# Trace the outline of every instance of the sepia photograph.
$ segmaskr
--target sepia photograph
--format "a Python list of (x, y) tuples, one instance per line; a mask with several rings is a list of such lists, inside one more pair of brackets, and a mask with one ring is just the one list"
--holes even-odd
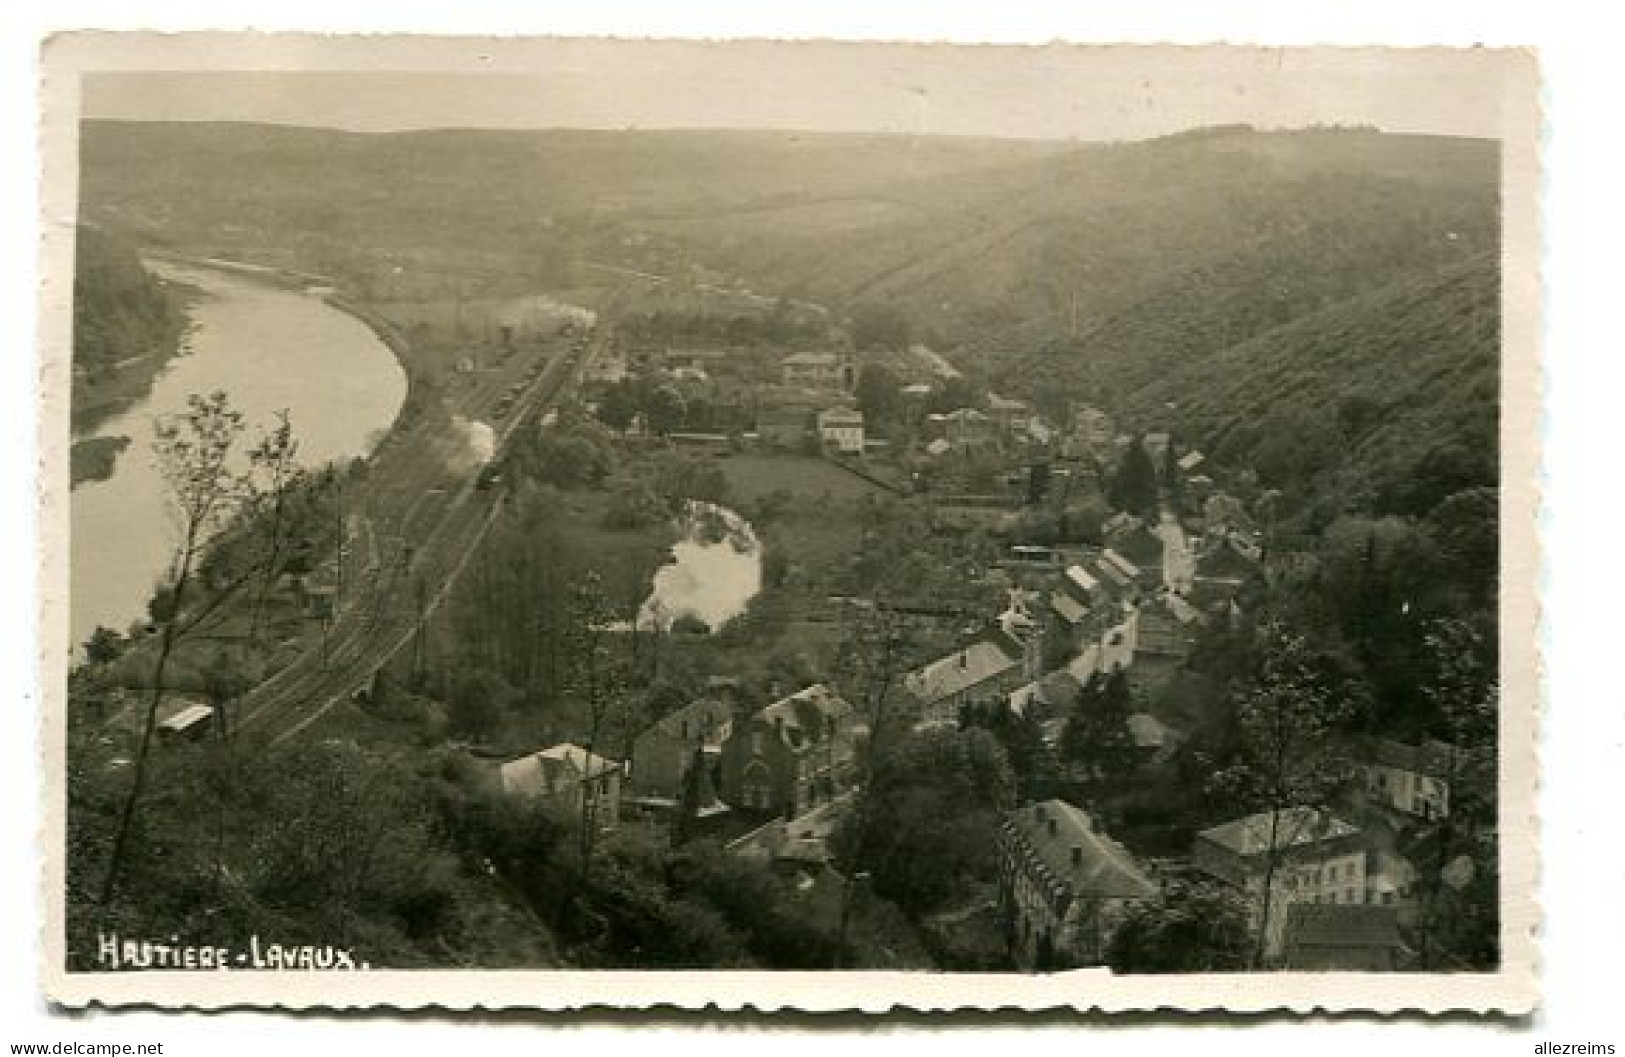
[[(1498, 49), (1050, 47), (130, 33), (58, 37), (47, 46), (47, 279), (45, 591), (47, 773), (55, 801), (46, 968), (57, 1000), (303, 1003), (470, 1001), (552, 1006), (579, 984), (607, 1005), (640, 1007), (725, 976), (734, 995), (947, 1006), (1191, 1006), (1217, 979), (1242, 1008), (1529, 1007), (1535, 851), (1533, 58)], [(462, 992), (366, 988), (407, 970), (469, 981)], [(479, 990), (495, 971), (548, 974), (562, 992)]]

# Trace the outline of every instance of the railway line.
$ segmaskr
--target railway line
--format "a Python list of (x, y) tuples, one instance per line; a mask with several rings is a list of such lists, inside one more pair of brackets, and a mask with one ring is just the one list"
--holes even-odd
[[(411, 644), (420, 626), (443, 602), (501, 511), (503, 489), (493, 488), (480, 470), (446, 465), (418, 473), (382, 474), (366, 483), (357, 499), (360, 513), (392, 528), (372, 575), (363, 577), (336, 611), (320, 640), (310, 644), (293, 661), (239, 699), (232, 708), (233, 729), (238, 735), (274, 745), (298, 736), (357, 692), (371, 686), (378, 671)], [(557, 401), (607, 340), (601, 326), (576, 339), (548, 360), (526, 365), (516, 381), (512, 370), (477, 379), (460, 406), (467, 418), (489, 420), (496, 434), (492, 465), (501, 465), (519, 429)], [(421, 423), (386, 440), (386, 446), (408, 448), (395, 454), (395, 462), (414, 459), (412, 447), (432, 444), (431, 426)]]

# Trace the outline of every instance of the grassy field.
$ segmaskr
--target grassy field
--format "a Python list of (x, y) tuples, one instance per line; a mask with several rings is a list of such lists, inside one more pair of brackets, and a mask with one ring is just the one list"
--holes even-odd
[(780, 490), (787, 491), (796, 496), (827, 497), (839, 501), (853, 500), (880, 491), (875, 486), (817, 456), (741, 454), (730, 457), (721, 463), (731, 499), (742, 502), (754, 501)]

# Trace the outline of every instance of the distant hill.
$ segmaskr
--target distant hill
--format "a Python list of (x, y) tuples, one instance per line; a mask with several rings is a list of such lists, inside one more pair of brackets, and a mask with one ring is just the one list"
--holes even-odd
[(469, 279), (517, 290), (582, 282), (587, 261), (680, 276), (697, 268), (760, 292), (818, 301), (841, 313), (878, 303), (903, 313), (915, 334), (999, 388), (1055, 405), (1061, 396), (1094, 399), (1129, 413), (1131, 428), (1169, 425), (1287, 480), (1304, 477), (1248, 430), (1291, 437), (1283, 415), (1370, 417), (1358, 404), (1367, 397), (1388, 417), (1351, 441), (1394, 475), (1405, 458), (1436, 445), (1494, 446), (1484, 424), (1494, 405), (1499, 148), (1491, 141), (1330, 129), (1270, 133), (1232, 126), (1139, 143), (1095, 144), (771, 132), (593, 131), (353, 133), (250, 125), (89, 123), (84, 127), (82, 191), (86, 216), (137, 237), (226, 252), (272, 255), (355, 282), (468, 290)]

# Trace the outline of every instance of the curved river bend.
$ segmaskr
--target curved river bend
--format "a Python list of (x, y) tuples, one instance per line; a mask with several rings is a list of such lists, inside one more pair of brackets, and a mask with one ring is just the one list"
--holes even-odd
[(164, 485), (151, 456), (152, 417), (183, 411), (188, 395), (222, 388), (245, 417), (251, 439), (285, 408), (300, 446), (300, 461), (309, 467), (365, 453), (397, 417), (406, 393), (406, 377), (391, 351), (366, 325), (316, 296), (213, 270), (149, 261), (147, 267), (163, 278), (186, 283), (204, 292), (190, 310), (193, 323), (184, 354), (173, 359), (156, 381), (150, 394), (87, 435), (130, 438), (108, 480), (82, 482), (71, 494), (70, 640), (77, 649), (99, 624), (122, 631), (139, 618), (172, 556), (173, 526), (166, 510)]

